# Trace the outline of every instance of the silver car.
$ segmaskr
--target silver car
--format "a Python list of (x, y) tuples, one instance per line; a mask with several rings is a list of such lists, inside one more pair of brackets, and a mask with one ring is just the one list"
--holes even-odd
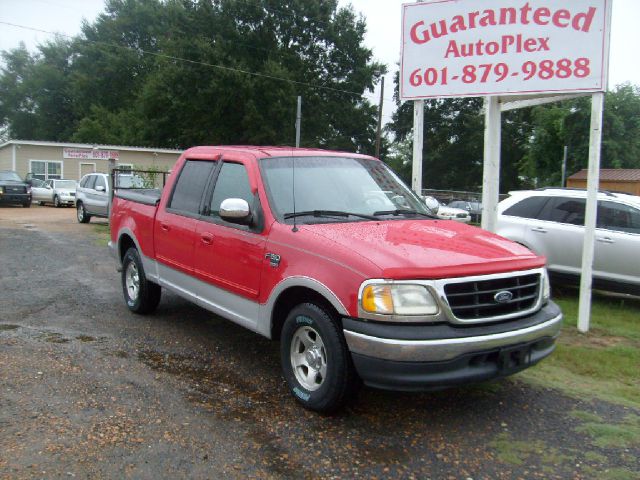
[(42, 205), (49, 203), (57, 207), (66, 206), (73, 206), (75, 203), (75, 199), (77, 183), (75, 180), (53, 179), (44, 181), (34, 178), (30, 180), (32, 187), (32, 200)]
[[(510, 192), (510, 197), (500, 202), (498, 208), (497, 234), (519, 243), (546, 257), (549, 272), (565, 280), (578, 280), (581, 273), (586, 199), (586, 191), (566, 189), (541, 189), (543, 190)], [(640, 197), (624, 194), (600, 192), (598, 196), (597, 223), (593, 275), (595, 288), (640, 295)]]
[(83, 177), (79, 183), (76, 194), (76, 205), (78, 222), (83, 223), (89, 222), (92, 216), (108, 218), (109, 194), (110, 182), (107, 174), (99, 173), (91, 173)]

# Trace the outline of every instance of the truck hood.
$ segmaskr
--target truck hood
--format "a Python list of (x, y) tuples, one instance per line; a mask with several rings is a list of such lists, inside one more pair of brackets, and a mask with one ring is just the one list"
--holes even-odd
[(342, 223), (306, 225), (302, 228), (308, 232), (333, 242), (367, 259), (380, 268), (383, 278), (400, 279), (430, 279), (489, 274), (543, 267), (545, 263), (544, 257), (539, 257), (523, 246), (481, 229), (452, 221), (432, 220), (393, 220), (389, 221)]

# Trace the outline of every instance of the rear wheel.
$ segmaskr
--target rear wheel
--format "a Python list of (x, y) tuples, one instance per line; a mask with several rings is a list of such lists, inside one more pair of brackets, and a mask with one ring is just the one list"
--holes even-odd
[(155, 310), (161, 298), (161, 290), (160, 286), (146, 279), (142, 263), (137, 249), (132, 247), (126, 253), (123, 259), (122, 266), (122, 285), (124, 298), (128, 308), (135, 313), (142, 314), (150, 313)]
[(84, 206), (81, 202), (77, 204), (77, 219), (79, 223), (87, 223), (90, 221), (91, 217), (86, 211), (86, 210)]
[(327, 309), (312, 303), (304, 303), (292, 309), (284, 323), (281, 336), (281, 359), (284, 376), (293, 395), (304, 407), (318, 412), (329, 413), (340, 409), (355, 395), (358, 384), (357, 376), (342, 332), (333, 316)]

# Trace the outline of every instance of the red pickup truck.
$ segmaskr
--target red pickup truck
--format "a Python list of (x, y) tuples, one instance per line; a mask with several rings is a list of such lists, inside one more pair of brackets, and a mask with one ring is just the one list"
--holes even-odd
[(271, 147), (197, 147), (186, 150), (177, 162), (163, 190), (116, 190), (112, 205), (110, 247), (120, 267), (125, 304), (136, 314), (155, 310), (163, 287), (213, 312), (271, 339), (280, 339), (283, 374), (295, 398), (307, 408), (325, 412), (337, 409), (350, 399), (361, 382), (377, 388), (401, 390), (428, 390), (505, 376), (531, 366), (551, 353), (561, 327), (562, 313), (550, 299), (545, 260), (520, 245), (474, 227), (438, 218), (383, 162), (368, 156), (320, 150)]

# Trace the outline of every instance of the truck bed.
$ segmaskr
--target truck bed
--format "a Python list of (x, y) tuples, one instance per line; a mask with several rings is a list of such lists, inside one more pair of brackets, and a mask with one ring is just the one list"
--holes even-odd
[(160, 200), (162, 191), (161, 189), (118, 189), (113, 193), (116, 197), (147, 205), (157, 206)]

